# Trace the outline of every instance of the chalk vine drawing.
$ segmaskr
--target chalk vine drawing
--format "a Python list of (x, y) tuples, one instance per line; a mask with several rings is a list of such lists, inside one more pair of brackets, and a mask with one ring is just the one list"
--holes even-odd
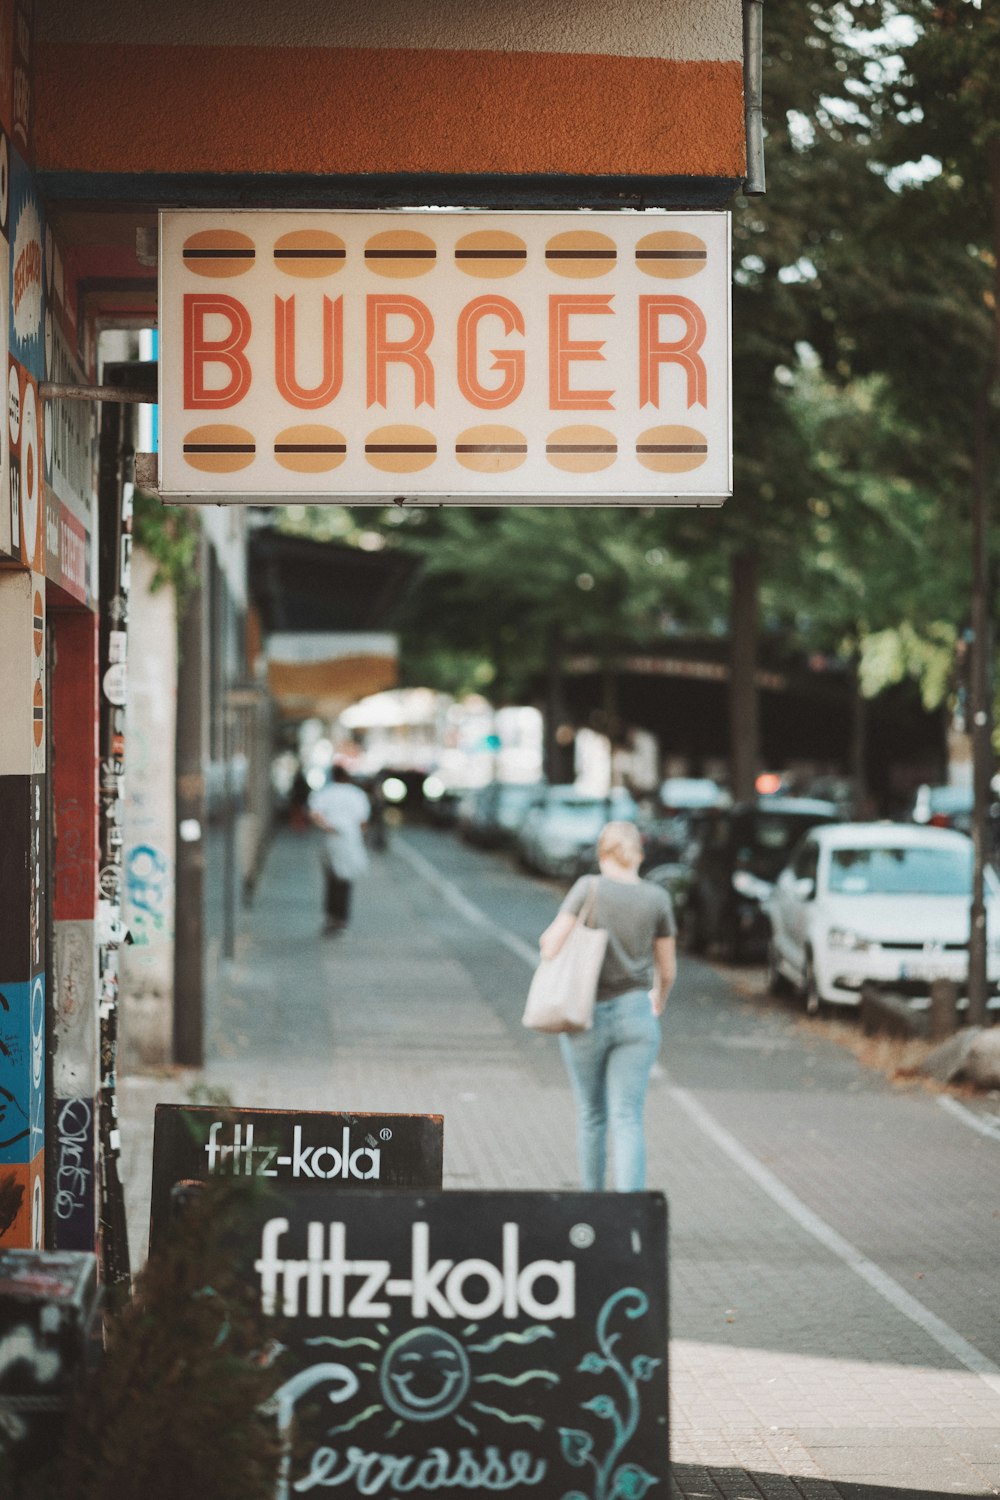
[(596, 1417), (610, 1425), (611, 1442), (602, 1458), (597, 1454), (594, 1435), (583, 1429), (559, 1428), (563, 1458), (573, 1467), (593, 1469), (593, 1489), (586, 1493), (582, 1490), (568, 1491), (561, 1500), (641, 1500), (659, 1479), (635, 1463), (619, 1464), (619, 1460), (636, 1430), (641, 1412), (639, 1382), (649, 1381), (661, 1360), (641, 1354), (634, 1356), (627, 1369), (614, 1351), (622, 1336), (609, 1330), (612, 1316), (620, 1309), (629, 1320), (642, 1317), (648, 1309), (648, 1297), (638, 1288), (625, 1288), (608, 1299), (598, 1316), (596, 1333), (599, 1350), (588, 1352), (578, 1367), (579, 1372), (596, 1375), (608, 1373), (617, 1381), (624, 1399), (621, 1407), (612, 1395), (600, 1394), (581, 1404), (581, 1409), (593, 1412)]

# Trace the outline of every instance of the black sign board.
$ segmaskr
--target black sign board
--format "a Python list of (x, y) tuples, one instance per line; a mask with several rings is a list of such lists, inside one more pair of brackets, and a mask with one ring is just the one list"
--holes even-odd
[(651, 1488), (665, 1497), (669, 1488), (666, 1201), (661, 1194), (465, 1192), (377, 1192), (268, 1197), (251, 1238), (252, 1276), (269, 1330), (285, 1351), (272, 1410), (288, 1445), (278, 1489), (279, 1500), (314, 1492), (397, 1500), (402, 1494), (500, 1492), (543, 1500), (641, 1500)]
[(441, 1188), (443, 1164), (443, 1116), (436, 1115), (304, 1112), (158, 1104), (155, 1113), (150, 1230), (150, 1252), (156, 1251), (175, 1214), (177, 1193), (181, 1185), (205, 1181), (214, 1176), (256, 1179), (264, 1187), (297, 1195), (344, 1189)]

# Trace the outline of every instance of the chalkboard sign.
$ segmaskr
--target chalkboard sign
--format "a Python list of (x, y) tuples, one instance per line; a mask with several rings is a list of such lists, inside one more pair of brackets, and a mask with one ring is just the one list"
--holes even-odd
[(280, 1385), (270, 1405), (287, 1445), (278, 1488), (278, 1500), (331, 1490), (342, 1496), (501, 1492), (544, 1500), (641, 1500), (651, 1488), (665, 1497), (669, 1489), (666, 1202), (661, 1194), (377, 1192), (267, 1197), (249, 1241), (253, 1281), (270, 1334), (283, 1348)]
[(441, 1188), (443, 1163), (443, 1116), (436, 1115), (298, 1112), (158, 1104), (155, 1111), (149, 1252), (157, 1250), (176, 1212), (178, 1191), (214, 1176), (258, 1180), (262, 1187), (309, 1195), (318, 1191), (407, 1187)]

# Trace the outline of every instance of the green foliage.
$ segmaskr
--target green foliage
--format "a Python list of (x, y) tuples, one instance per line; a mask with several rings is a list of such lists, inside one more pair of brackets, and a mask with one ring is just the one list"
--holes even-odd
[(932, 622), (922, 634), (905, 620), (899, 626), (874, 632), (863, 640), (860, 651), (859, 676), (862, 691), (866, 697), (873, 697), (886, 688), (909, 678), (919, 682), (924, 707), (930, 711), (943, 705), (953, 684), (957, 630), (947, 621)]
[[(993, 368), (997, 332), (993, 204), (1000, 190), (1000, 7), (965, 0), (802, 0), (766, 7), (763, 79), (768, 195), (733, 200), (733, 364), (735, 493), (723, 511), (397, 509), (324, 512), (326, 533), (367, 545), (407, 546), (423, 558), (423, 574), (402, 621), (406, 671), (441, 685), (486, 688), (497, 698), (516, 696), (540, 678), (553, 645), (611, 659), (625, 648), (654, 648), (675, 633), (725, 629), (730, 557), (745, 549), (758, 553), (764, 624), (794, 651), (821, 650), (859, 659), (865, 692), (913, 676), (928, 705), (946, 701), (953, 675), (952, 648), (968, 614), (974, 407)], [(306, 507), (288, 524), (318, 526)]]
[(134, 493), (132, 531), (134, 542), (148, 550), (156, 565), (152, 585), (154, 590), (167, 585), (173, 586), (180, 601), (198, 581), (198, 550), (200, 534), (200, 518), (195, 510), (183, 507), (166, 507), (157, 497), (138, 490)]

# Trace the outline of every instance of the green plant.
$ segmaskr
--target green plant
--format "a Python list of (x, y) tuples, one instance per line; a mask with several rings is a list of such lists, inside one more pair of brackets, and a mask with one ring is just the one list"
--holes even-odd
[(23, 1493), (35, 1500), (176, 1500), (180, 1496), (197, 1496), (199, 1500), (273, 1500), (281, 1446), (274, 1419), (261, 1410), (281, 1379), (273, 1364), (280, 1350), (269, 1344), (252, 1282), (240, 1276), (234, 1246), (245, 1231), (245, 1213), (259, 1187), (252, 1182), (216, 1179), (205, 1186), (183, 1211), (167, 1244), (144, 1268), (131, 1302), (109, 1323), (104, 1358), (71, 1407), (59, 1456), (44, 1475), (32, 1474)]
[(156, 565), (152, 586), (154, 590), (167, 585), (173, 585), (180, 603), (198, 580), (198, 547), (200, 535), (200, 519), (195, 512), (179, 507), (166, 507), (154, 496), (137, 489), (134, 495), (132, 529), (134, 542), (148, 551)]

